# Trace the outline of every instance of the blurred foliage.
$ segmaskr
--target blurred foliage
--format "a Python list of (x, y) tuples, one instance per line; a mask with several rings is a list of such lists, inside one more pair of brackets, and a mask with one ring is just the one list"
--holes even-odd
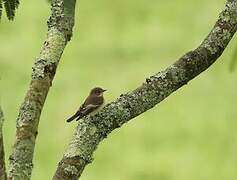
[[(132, 90), (140, 85), (146, 77), (159, 71), (171, 64), (186, 52), (197, 47), (209, 32), (216, 20), (218, 14), (223, 7), (225, 0), (201, 0), (197, 1), (183, 0), (175, 1), (153, 0), (99, 0), (91, 1), (81, 0), (77, 2), (76, 24), (73, 38), (65, 50), (44, 108), (42, 113), (35, 153), (34, 163), (33, 180), (50, 179), (53, 174), (74, 131), (76, 122), (68, 124), (64, 120), (74, 112), (92, 87), (101, 86), (109, 90), (106, 94), (107, 103), (113, 100), (121, 94)], [(228, 67), (236, 42), (234, 38), (221, 58), (209, 69), (154, 108), (138, 117), (114, 132), (101, 144), (95, 154), (95, 161), (86, 168), (81, 179), (86, 180), (208, 180), (230, 180), (237, 179), (237, 158), (236, 153), (237, 145), (236, 122), (237, 113), (236, 109), (237, 93), (236, 73), (229, 73)], [(6, 152), (6, 160), (9, 155), (14, 141), (15, 123), (19, 107), (23, 99), (30, 80), (31, 68), (33, 61), (39, 53), (45, 38), (47, 29), (46, 22), (50, 12), (49, 4), (45, 1), (21, 1), (21, 8), (12, 24), (8, 22), (3, 18), (0, 25), (0, 50), (0, 87), (1, 103), (5, 116), (4, 133)]]
[(15, 11), (18, 7), (19, 3), (19, 0), (0, 0), (0, 19), (1, 19), (3, 7), (5, 8), (6, 13), (7, 17), (9, 20), (13, 20), (15, 16)]
[(230, 67), (230, 71), (232, 72), (236, 69), (237, 61), (237, 45), (232, 49), (234, 49), (233, 54), (231, 58)]

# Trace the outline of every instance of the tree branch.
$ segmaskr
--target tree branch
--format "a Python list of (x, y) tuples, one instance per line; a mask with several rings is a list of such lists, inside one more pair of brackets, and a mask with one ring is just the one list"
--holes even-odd
[(146, 81), (139, 87), (133, 91), (120, 96), (117, 100), (107, 105), (99, 112), (93, 116), (88, 116), (79, 121), (76, 131), (62, 159), (58, 165), (58, 167), (54, 176), (54, 180), (65, 180), (78, 179), (86, 165), (93, 161), (92, 156), (98, 145), (104, 138), (115, 129), (120, 127), (126, 122), (150, 109), (170, 95), (170, 94), (186, 84), (195, 77), (212, 65), (222, 53), (235, 33), (237, 26), (237, 0), (228, 0), (224, 9), (221, 13), (214, 27), (198, 48), (187, 53), (176, 62), (165, 70), (154, 75), (146, 79)]
[(41, 113), (43, 106), (54, 77), (56, 70), (58, 64), (65, 47), (67, 43), (70, 39), (72, 35), (72, 29), (74, 25), (74, 12), (76, 0), (52, 0), (51, 7), (51, 15), (48, 21), (48, 29), (46, 41), (45, 41), (39, 56), (34, 64), (33, 68), (32, 79), (28, 91), (26, 95), (23, 103), (20, 108), (16, 126), (16, 139), (14, 145), (13, 151), (10, 157), (10, 165), (8, 177), (10, 179), (23, 179), (25, 180), (30, 179), (33, 165), (32, 161), (37, 133), (38, 126)]
[(0, 108), (0, 178), (1, 180), (5, 180), (7, 179), (5, 166), (5, 162), (4, 147), (3, 136), (2, 129), (3, 125), (4, 117), (1, 107)]

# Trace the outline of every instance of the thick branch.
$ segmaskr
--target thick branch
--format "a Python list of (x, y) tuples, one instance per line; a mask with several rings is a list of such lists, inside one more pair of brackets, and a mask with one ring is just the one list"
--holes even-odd
[(9, 159), (10, 159), (10, 165), (8, 177), (10, 179), (30, 179), (31, 174), (33, 165), (32, 162), (39, 121), (42, 109), (50, 87), (52, 83), (56, 70), (58, 64), (65, 47), (67, 43), (70, 39), (72, 34), (72, 30), (74, 23), (74, 12), (75, 4), (76, 0), (52, 0), (51, 7), (52, 12), (48, 22), (48, 30), (47, 37), (39, 56), (34, 64), (33, 68), (32, 79), (27, 93), (19, 111), (16, 128), (16, 139), (14, 145), (12, 154)]
[(5, 168), (5, 162), (4, 147), (3, 136), (2, 129), (4, 118), (4, 117), (1, 107), (0, 108), (0, 179), (3, 180), (7, 179)]
[(58, 166), (57, 170), (54, 176), (54, 180), (65, 180), (78, 179), (80, 176), (85, 166), (93, 160), (92, 156), (98, 145), (111, 132), (133, 118), (150, 109), (166, 98), (173, 92), (180, 88), (209, 67), (212, 63), (213, 64), (222, 53), (236, 31), (237, 25), (237, 0), (229, 0), (226, 5), (225, 8), (221, 13), (215, 25), (209, 34), (197, 49), (194, 50), (187, 53), (176, 62), (165, 70), (154, 75), (146, 79), (146, 80), (140, 87), (129, 93), (122, 95), (115, 101), (104, 107), (100, 112), (93, 116), (89, 116), (79, 121), (76, 131), (71, 142)]

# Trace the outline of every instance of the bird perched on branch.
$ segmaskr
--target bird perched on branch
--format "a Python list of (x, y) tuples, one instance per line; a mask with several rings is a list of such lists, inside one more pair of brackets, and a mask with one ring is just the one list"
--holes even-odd
[(67, 122), (70, 122), (75, 119), (78, 120), (87, 115), (91, 113), (96, 111), (97, 110), (101, 107), (102, 107), (103, 103), (104, 103), (104, 99), (103, 94), (106, 90), (103, 89), (99, 87), (96, 87), (91, 90), (89, 95), (84, 102), (80, 107), (78, 111), (71, 117), (68, 120), (67, 118)]

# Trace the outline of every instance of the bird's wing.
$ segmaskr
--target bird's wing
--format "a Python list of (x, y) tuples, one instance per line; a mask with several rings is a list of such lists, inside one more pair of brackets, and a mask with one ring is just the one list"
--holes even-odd
[(83, 117), (89, 114), (98, 108), (103, 104), (103, 97), (89, 96), (85, 101), (81, 107), (80, 107), (78, 111), (80, 115), (77, 117), (77, 121), (78, 120)]
[(83, 117), (87, 115), (99, 107), (101, 105), (96, 105), (90, 104), (85, 106), (84, 103), (79, 109), (73, 116), (68, 119), (67, 118), (67, 122), (70, 122), (76, 118), (78, 119), (76, 120), (78, 120)]
[(102, 105), (103, 103), (103, 99), (104, 101), (103, 97), (99, 96), (95, 96), (91, 95), (87, 97), (82, 106), (83, 107), (85, 107), (89, 105)]
[(73, 120), (73, 119), (77, 118), (77, 120), (78, 120), (83, 117), (87, 115), (92, 112), (98, 108), (102, 105), (104, 100), (103, 97), (93, 96), (88, 96), (84, 102), (80, 107), (76, 113), (70, 118), (66, 121), (69, 122)]
[(98, 105), (90, 104), (86, 105), (82, 104), (84, 105), (79, 109), (81, 110), (79, 110), (82, 115), (86, 115), (98, 108), (100, 105)]

